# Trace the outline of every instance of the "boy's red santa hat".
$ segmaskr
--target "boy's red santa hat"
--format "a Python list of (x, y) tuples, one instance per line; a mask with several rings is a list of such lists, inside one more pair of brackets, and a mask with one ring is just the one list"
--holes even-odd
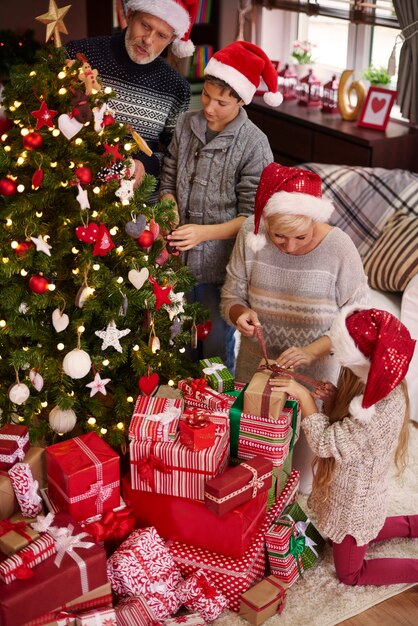
[(278, 107), (284, 99), (278, 89), (278, 73), (271, 61), (261, 48), (249, 42), (243, 41), (237, 41), (226, 46), (214, 54), (209, 61), (204, 70), (204, 75), (211, 75), (226, 82), (240, 97), (246, 105), (250, 103), (262, 78), (266, 84), (268, 91), (264, 94), (263, 99), (269, 106)]
[(246, 242), (254, 252), (261, 250), (266, 243), (266, 236), (259, 233), (261, 218), (276, 214), (306, 216), (317, 222), (327, 222), (331, 216), (334, 208), (330, 200), (322, 197), (322, 182), (320, 177), (313, 172), (292, 167), (286, 167), (276, 163), (271, 163), (263, 170), (256, 193), (254, 209), (254, 232), (247, 235)]
[(349, 406), (350, 414), (359, 421), (366, 422), (372, 418), (375, 412), (375, 404), (387, 396), (406, 376), (410, 362), (414, 353), (416, 341), (412, 339), (408, 330), (397, 318), (387, 311), (376, 309), (359, 310), (353, 307), (345, 307), (335, 320), (330, 330), (329, 335), (332, 345), (332, 352), (338, 363), (352, 370), (365, 384), (364, 394), (353, 398)]
[(180, 58), (191, 56), (195, 49), (193, 44), (189, 37), (197, 12), (198, 4), (198, 0), (128, 0), (126, 6), (128, 10), (135, 11), (140, 11), (152, 15), (161, 19), (173, 28), (176, 37), (173, 42), (172, 46), (172, 50), (175, 55)]

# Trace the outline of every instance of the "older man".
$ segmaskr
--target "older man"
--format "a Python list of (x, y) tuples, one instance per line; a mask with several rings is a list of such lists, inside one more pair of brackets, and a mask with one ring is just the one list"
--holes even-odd
[(92, 68), (97, 69), (103, 85), (113, 88), (116, 94), (108, 105), (114, 110), (117, 121), (130, 126), (144, 138), (154, 153), (150, 158), (141, 152), (136, 155), (136, 166), (135, 177), (139, 182), (145, 171), (159, 178), (163, 154), (171, 139), (179, 114), (188, 109), (190, 100), (190, 87), (186, 80), (181, 76), (159, 56), (171, 43), (173, 53), (180, 57), (190, 56), (195, 49), (188, 37), (197, 11), (197, 0), (127, 0), (127, 29), (112, 36), (103, 36), (70, 42), (66, 46), (68, 56), (74, 60), (79, 52), (85, 56)]

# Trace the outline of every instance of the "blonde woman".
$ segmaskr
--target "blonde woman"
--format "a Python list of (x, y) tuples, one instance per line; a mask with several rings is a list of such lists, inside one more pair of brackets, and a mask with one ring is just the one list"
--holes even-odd
[(393, 455), (400, 474), (406, 463), (409, 415), (407, 390), (404, 379), (414, 352), (415, 342), (404, 325), (388, 312), (376, 309), (354, 311), (349, 307), (339, 315), (329, 333), (333, 352), (342, 369), (334, 397), (326, 413), (318, 412), (316, 404), (309, 391), (297, 382), (284, 378), (271, 381), (271, 386), (290, 393), (300, 401), (302, 415), (302, 426), (309, 444), (316, 456), (314, 481), (309, 503), (315, 513), (318, 529), (332, 540), (334, 563), (339, 581), (349, 585), (381, 585), (418, 582), (418, 559), (380, 558), (365, 560), (368, 543), (399, 537), (418, 538), (418, 515), (386, 517), (389, 477)]

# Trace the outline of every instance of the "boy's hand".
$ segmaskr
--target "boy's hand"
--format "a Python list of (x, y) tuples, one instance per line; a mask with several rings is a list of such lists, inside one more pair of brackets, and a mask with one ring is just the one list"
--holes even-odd
[(182, 252), (189, 250), (206, 240), (205, 233), (206, 228), (205, 225), (189, 224), (185, 224), (178, 227), (170, 233), (167, 237), (168, 242), (173, 246), (174, 246)]
[(260, 323), (256, 312), (250, 309), (247, 309), (237, 318), (236, 323), (237, 328), (241, 334), (247, 337), (251, 337), (255, 336), (255, 327), (260, 325)]

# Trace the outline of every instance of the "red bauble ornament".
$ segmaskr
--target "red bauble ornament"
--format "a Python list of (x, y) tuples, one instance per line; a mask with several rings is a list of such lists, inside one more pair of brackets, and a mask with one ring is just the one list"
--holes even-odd
[(211, 330), (212, 326), (212, 322), (209, 320), (208, 322), (202, 323), (197, 324), (196, 328), (197, 330), (197, 338), (200, 340), (204, 340), (209, 334)]
[(44, 173), (42, 169), (40, 167), (39, 169), (35, 171), (32, 177), (32, 188), (33, 190), (37, 190), (41, 185), (44, 177)]
[(79, 167), (75, 170), (75, 174), (80, 182), (81, 183), (85, 184), (89, 184), (92, 180), (93, 179), (93, 175), (92, 170), (88, 167)]
[(29, 288), (34, 292), (38, 294), (42, 294), (46, 292), (48, 289), (48, 284), (49, 286), (48, 280), (43, 277), (45, 276), (39, 275), (33, 275), (29, 280)]
[(137, 239), (137, 242), (141, 248), (145, 250), (146, 249), (153, 245), (155, 239), (153, 234), (152, 232), (148, 230), (144, 230), (141, 234)]
[(159, 375), (155, 372), (149, 375), (144, 375), (139, 378), (138, 383), (139, 388), (144, 395), (151, 395), (157, 386), (159, 382)]
[(15, 254), (19, 257), (23, 257), (27, 255), (28, 250), (34, 246), (35, 245), (31, 242), (26, 241), (24, 242), (18, 242), (17, 246), (14, 250)]
[(112, 114), (106, 113), (108, 114), (104, 114), (102, 122), (102, 126), (108, 126), (114, 123), (115, 123), (115, 119)]
[(43, 143), (43, 139), (41, 135), (39, 133), (35, 132), (30, 132), (32, 133), (29, 133), (23, 137), (23, 146), (27, 149), (31, 150), (34, 149), (40, 149)]
[(17, 190), (17, 182), (9, 177), (5, 177), (7, 178), (0, 179), (0, 194), (6, 196), (12, 196), (16, 194)]

